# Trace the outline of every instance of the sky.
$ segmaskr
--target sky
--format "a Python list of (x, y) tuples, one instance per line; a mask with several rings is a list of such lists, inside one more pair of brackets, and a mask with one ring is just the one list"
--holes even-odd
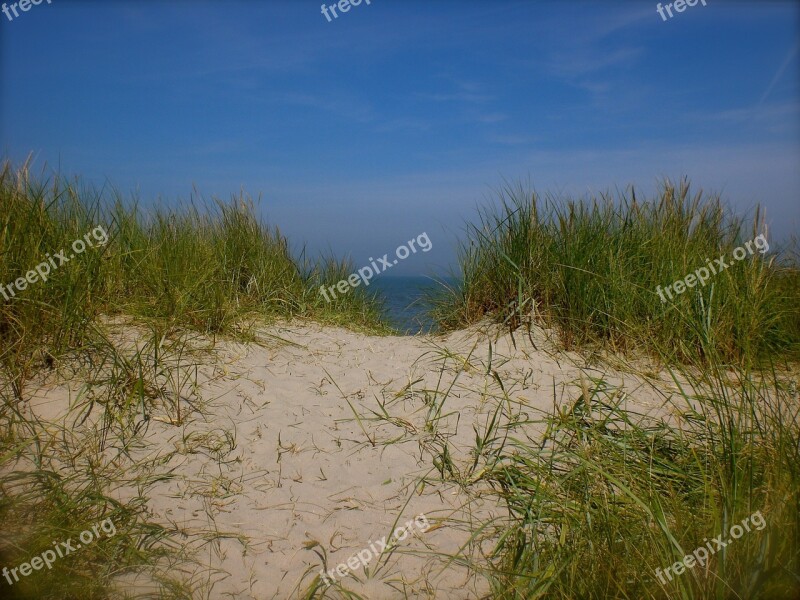
[(707, 0), (662, 19), (653, 1), (370, 0), (327, 20), (319, 0), (207, 1), (46, 0), (10, 20), (0, 12), (0, 156), (18, 164), (31, 154), (35, 171), (64, 175), (138, 196), (142, 204), (179, 205), (198, 191), (203, 197), (227, 199), (243, 190), (256, 200), (259, 214), (312, 257), (328, 251), (361, 265), (426, 232), (434, 249), (414, 254), (392, 269), (396, 275), (443, 274), (454, 261), (456, 241), (481, 207), (493, 205), (503, 184), (524, 181), (539, 192), (579, 197), (635, 185), (645, 196), (654, 193), (660, 180), (688, 176), (695, 188), (719, 193), (739, 213), (748, 214), (758, 202), (766, 208), (771, 240), (786, 239), (800, 229), (800, 1)]

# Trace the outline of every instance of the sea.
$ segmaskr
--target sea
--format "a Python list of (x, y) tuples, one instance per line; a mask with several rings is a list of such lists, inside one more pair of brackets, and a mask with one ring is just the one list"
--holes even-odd
[(435, 323), (427, 314), (428, 306), (424, 301), (424, 293), (426, 289), (435, 289), (440, 285), (430, 277), (420, 276), (383, 276), (374, 278), (370, 283), (370, 289), (374, 288), (379, 291), (385, 300), (384, 311), (387, 321), (403, 335), (412, 335), (420, 333), (428, 333), (436, 331)]

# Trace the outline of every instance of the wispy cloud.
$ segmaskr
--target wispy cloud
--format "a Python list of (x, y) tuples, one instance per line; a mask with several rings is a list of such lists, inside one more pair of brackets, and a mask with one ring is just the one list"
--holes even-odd
[(795, 124), (800, 123), (800, 102), (794, 101), (762, 105), (760, 104), (754, 108), (735, 108), (709, 113), (696, 113), (690, 117), (695, 122), (707, 122), (711, 121), (732, 123), (738, 126), (750, 125), (759, 127), (761, 131), (773, 134), (787, 134), (787, 123), (794, 119)]
[(385, 133), (401, 131), (412, 132), (428, 132), (434, 125), (433, 121), (416, 118), (394, 118), (376, 126), (373, 130), (377, 133)]
[(475, 120), (482, 123), (491, 124), (501, 122), (506, 120), (509, 118), (508, 115), (501, 113), (489, 113), (487, 114), (482, 114), (475, 117)]
[(530, 145), (539, 141), (540, 139), (532, 136), (513, 134), (492, 134), (486, 137), (488, 142), (501, 145), (512, 146)]
[(477, 83), (453, 80), (454, 86), (459, 89), (444, 92), (432, 93), (421, 92), (416, 94), (417, 97), (427, 101), (438, 103), (450, 103), (456, 106), (456, 114), (460, 120), (470, 123), (487, 124), (494, 124), (507, 120), (510, 116), (497, 110), (492, 111), (490, 105), (498, 99), (494, 96), (483, 92), (484, 86)]
[(482, 103), (490, 101), (493, 97), (486, 95), (463, 91), (458, 92), (444, 93), (418, 93), (417, 96), (421, 98), (437, 102), (452, 102), (475, 103)]
[(635, 9), (594, 11), (589, 13), (587, 4), (587, 16), (566, 26), (563, 19), (555, 19), (543, 29), (544, 48), (544, 59), (538, 61), (550, 75), (573, 87), (587, 92), (594, 101), (604, 101), (614, 88), (620, 74), (634, 69), (646, 54), (645, 42), (638, 43), (636, 35), (625, 35), (624, 31), (652, 16), (649, 11)]
[(625, 47), (606, 52), (602, 52), (591, 44), (579, 45), (568, 48), (564, 48), (552, 57), (549, 62), (549, 67), (552, 73), (568, 78), (572, 78), (592, 74), (612, 68), (631, 65), (644, 54), (644, 47)]
[(365, 123), (375, 122), (377, 115), (372, 105), (355, 95), (329, 91), (324, 96), (310, 93), (286, 91), (288, 92), (274, 92), (264, 93), (259, 96), (264, 101), (282, 105), (291, 105), (312, 108), (333, 114), (344, 119)]
[(788, 52), (783, 62), (778, 69), (770, 83), (762, 95), (755, 109), (759, 109), (769, 96), (778, 82), (797, 54), (800, 49), (800, 38), (798, 38)]

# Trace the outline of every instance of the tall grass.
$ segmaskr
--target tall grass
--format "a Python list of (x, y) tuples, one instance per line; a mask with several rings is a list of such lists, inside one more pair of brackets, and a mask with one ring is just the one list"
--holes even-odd
[(349, 265), (331, 259), (314, 265), (293, 257), (279, 229), (266, 226), (255, 216), (253, 204), (243, 196), (198, 207), (196, 202), (175, 211), (141, 209), (136, 202), (106, 190), (96, 190), (55, 176), (50, 180), (32, 177), (25, 165), (16, 172), (8, 161), (0, 169), (0, 282), (7, 285), (23, 277), (38, 264), (62, 249), (71, 254), (70, 245), (99, 226), (108, 234), (108, 244), (90, 248), (50, 274), (50, 280), (32, 284), (9, 300), (0, 302), (0, 355), (4, 364), (18, 372), (34, 355), (39, 361), (79, 345), (89, 326), (102, 316), (122, 315), (156, 321), (165, 329), (180, 327), (207, 333), (236, 333), (254, 319), (301, 317), (379, 332), (389, 331), (380, 320), (380, 302), (359, 288), (329, 304), (318, 291), (322, 283), (334, 284)]
[[(498, 600), (569, 599), (739, 599), (788, 600), (800, 597), (800, 403), (796, 370), (754, 371), (724, 363), (717, 356), (703, 369), (673, 371), (674, 392), (659, 383), (655, 390), (666, 404), (656, 411), (639, 401), (640, 383), (634, 392), (611, 384), (595, 369), (583, 374), (559, 404), (554, 380), (552, 410), (536, 410), (519, 396), (520, 380), (494, 371), (491, 346), (484, 369), (475, 356), (441, 355), (441, 369), (452, 381), (415, 393), (421, 406), (443, 406), (466, 391), (455, 383), (463, 373), (483, 372), (484, 381), (470, 384), (471, 393), (480, 390), (483, 415), (473, 423), (476, 439), (468, 454), (449, 425), (437, 425), (439, 410), (432, 416), (430, 434), (420, 442), (437, 477), (425, 483), (454, 482), (481, 506), (494, 499), (506, 514), (473, 526), (472, 542), (450, 559), (483, 574), (491, 584), (491, 597)], [(709, 542), (716, 553), (707, 552), (708, 561), (667, 577), (664, 571)], [(764, 519), (732, 540), (731, 528), (758, 512)], [(492, 544), (493, 551), (476, 556), (472, 549)], [(711, 540), (718, 537), (729, 545), (719, 550)]]
[[(796, 400), (750, 379), (724, 398), (726, 414), (721, 420), (710, 407), (722, 399), (717, 392), (686, 390), (683, 416), (678, 423), (650, 422), (626, 409), (622, 394), (597, 380), (567, 408), (545, 418), (548, 430), (543, 440), (514, 440), (502, 451), (482, 478), (497, 489), (508, 509), (511, 523), (497, 545), (495, 569), (491, 576), (497, 598), (738, 598), (791, 599), (800, 591), (800, 457)], [(657, 574), (722, 533), (722, 541), (730, 540), (729, 529), (759, 510), (767, 524), (761, 531), (754, 529), (710, 557), (706, 563), (660, 581)], [(789, 401), (790, 405), (779, 407), (776, 403)]]
[(461, 285), (445, 288), (434, 300), (433, 316), (445, 329), (464, 326), (490, 315), (514, 328), (536, 319), (557, 330), (566, 348), (598, 343), (615, 350), (672, 346), (669, 359), (682, 360), (715, 352), (726, 359), (756, 360), (777, 352), (798, 356), (800, 345), (800, 276), (796, 263), (773, 251), (764, 256), (759, 251), (712, 277), (704, 286), (697, 286), (663, 303), (656, 290), (667, 286), (723, 255), (730, 261), (732, 250), (766, 230), (759, 210), (749, 225), (728, 210), (718, 196), (691, 192), (686, 180), (677, 186), (665, 181), (656, 200), (641, 201), (632, 189), (615, 197), (605, 195), (585, 201), (544, 199), (520, 185), (509, 185), (499, 191), (499, 208), (483, 210), (478, 225), (470, 226), (459, 252)]

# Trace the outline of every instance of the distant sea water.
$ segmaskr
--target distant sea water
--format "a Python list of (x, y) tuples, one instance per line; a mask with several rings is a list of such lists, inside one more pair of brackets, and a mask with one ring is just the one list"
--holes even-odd
[(380, 292), (385, 300), (385, 315), (389, 323), (406, 335), (435, 331), (435, 325), (426, 313), (428, 306), (423, 300), (424, 290), (436, 288), (440, 285), (431, 278), (422, 276), (386, 276), (377, 277), (370, 282), (370, 288), (374, 288)]

